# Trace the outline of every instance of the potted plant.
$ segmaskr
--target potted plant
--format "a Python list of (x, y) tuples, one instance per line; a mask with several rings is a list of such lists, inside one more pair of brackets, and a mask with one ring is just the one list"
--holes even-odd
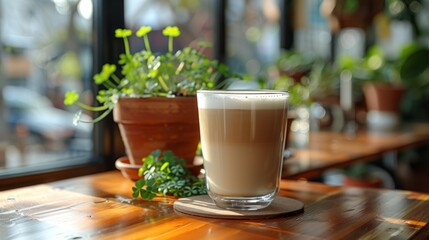
[(397, 61), (388, 61), (384, 58), (383, 53), (380, 47), (374, 46), (369, 49), (365, 57), (360, 59), (347, 56), (342, 56), (339, 61), (341, 70), (350, 70), (356, 82), (356, 86), (362, 90), (367, 110), (366, 122), (369, 129), (376, 131), (390, 131), (396, 128), (400, 122), (400, 110), (401, 102), (406, 90), (406, 87), (401, 80), (398, 69), (399, 65)]
[[(186, 160), (187, 165), (192, 165), (199, 140), (199, 127), (197, 109), (197, 103), (195, 95), (198, 89), (210, 89), (222, 86), (216, 85), (220, 77), (231, 77), (227, 67), (214, 60), (210, 60), (201, 50), (209, 45), (205, 43), (198, 44), (198, 48), (187, 47), (177, 51), (173, 52), (173, 39), (180, 35), (180, 30), (174, 26), (165, 27), (162, 34), (168, 38), (168, 53), (156, 53), (151, 50), (148, 35), (151, 31), (151, 27), (143, 26), (136, 32), (136, 36), (142, 38), (144, 42), (145, 49), (131, 54), (128, 39), (133, 33), (128, 29), (116, 29), (115, 37), (123, 39), (125, 52), (121, 54), (117, 64), (105, 64), (100, 73), (94, 75), (94, 82), (104, 88), (97, 93), (98, 107), (89, 106), (80, 101), (77, 91), (70, 91), (66, 93), (64, 103), (68, 105), (75, 104), (86, 110), (104, 112), (91, 122), (98, 122), (113, 111), (114, 121), (118, 124), (127, 155), (132, 165), (141, 165), (143, 157), (147, 156), (153, 151), (158, 149), (162, 151), (171, 150), (178, 156)], [(79, 111), (75, 118), (75, 122), (84, 122), (80, 117)]]

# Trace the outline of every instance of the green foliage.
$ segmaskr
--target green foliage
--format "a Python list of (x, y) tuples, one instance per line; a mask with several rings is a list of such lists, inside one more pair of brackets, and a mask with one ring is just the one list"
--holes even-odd
[(364, 58), (357, 58), (346, 55), (340, 57), (338, 62), (340, 70), (350, 70), (352, 73), (354, 78), (361, 81), (361, 83), (368, 82), (377, 82), (398, 83), (400, 82), (407, 85), (415, 85), (419, 77), (429, 66), (429, 61), (426, 60), (429, 58), (429, 50), (416, 44), (410, 44), (403, 47), (400, 52), (398, 59), (386, 59), (380, 46), (374, 46), (370, 48)]
[(362, 58), (353, 57), (349, 55), (344, 55), (339, 57), (338, 64), (339, 71), (345, 70), (349, 70), (352, 74), (354, 79), (356, 79), (357, 83), (361, 85), (367, 82), (378, 82), (395, 83), (399, 83), (400, 81), (399, 73), (398, 69), (398, 65), (396, 61), (389, 61), (385, 58), (381, 47), (377, 46), (372, 46), (374, 47), (369, 48), (365, 56)]
[(308, 83), (300, 82), (296, 82), (291, 78), (287, 76), (281, 76), (275, 81), (273, 89), (278, 90), (287, 90), (289, 93), (289, 100), (288, 100), (292, 107), (293, 106), (308, 105), (311, 103), (310, 98), (310, 90), (308, 86)]
[[(128, 29), (116, 29), (115, 33), (115, 37), (123, 39), (124, 47), (125, 51), (119, 57), (118, 64), (112, 64), (106, 63), (103, 67), (101, 72), (94, 75), (94, 82), (99, 85), (104, 89), (99, 91), (96, 98), (100, 106), (96, 107), (89, 106), (79, 101), (79, 95), (75, 92), (66, 92), (64, 103), (67, 105), (75, 104), (84, 109), (92, 111), (105, 111), (102, 115), (91, 122), (96, 122), (100, 120), (110, 113), (120, 97), (124, 96), (133, 97), (163, 97), (194, 96), (199, 89), (210, 89), (223, 87), (221, 85), (215, 86), (220, 78), (233, 78), (238, 76), (229, 72), (228, 67), (214, 60), (211, 60), (201, 52), (209, 44), (203, 43), (198, 45), (198, 48), (186, 47), (173, 53), (173, 39), (180, 36), (180, 31), (178, 27), (174, 26), (166, 27), (163, 31), (163, 35), (168, 37), (168, 53), (152, 53), (147, 35), (151, 32), (152, 28), (148, 26), (143, 26), (136, 33), (136, 37), (143, 38), (145, 49), (131, 55), (128, 38), (132, 35), (132, 31)], [(83, 122), (81, 119), (76, 120)]]
[(169, 151), (161, 152), (160, 150), (156, 150), (143, 159), (143, 164), (139, 171), (139, 176), (144, 176), (144, 179), (141, 179), (135, 182), (135, 186), (133, 188), (133, 197), (136, 198), (140, 197), (149, 200), (153, 199), (157, 194), (181, 197), (187, 197), (195, 195), (202, 195), (207, 193), (205, 181), (191, 174), (189, 170), (185, 166), (185, 161), (182, 159), (175, 156), (173, 152)]
[(403, 59), (400, 66), (400, 74), (401, 78), (414, 84), (418, 81), (420, 76), (429, 68), (429, 48), (420, 47), (415, 45), (411, 45), (403, 50), (401, 53), (401, 59)]
[(284, 50), (276, 60), (275, 64), (278, 69), (289, 74), (292, 74), (298, 72), (302, 72), (306, 73), (310, 71), (311, 68), (314, 61), (314, 58), (310, 57), (299, 52), (295, 50)]
[(313, 97), (316, 97), (326, 95), (337, 95), (338, 81), (336, 70), (333, 66), (322, 59), (318, 59), (293, 50), (288, 51), (283, 51), (278, 58), (274, 67), (278, 73), (278, 77), (274, 79), (271, 87), (277, 90), (286, 90), (290, 93), (289, 101), (292, 106), (310, 105)]
[(403, 118), (407, 121), (427, 121), (429, 118), (429, 112), (426, 111), (429, 93), (429, 48), (421, 45), (415, 42), (402, 46), (399, 56), (394, 59), (386, 59), (380, 47), (376, 46), (370, 48), (364, 58), (356, 58), (348, 56), (343, 56), (339, 58), (338, 65), (339, 70), (348, 70), (353, 74), (354, 83), (360, 90), (360, 86), (367, 82), (380, 82), (396, 84), (401, 84), (406, 86), (407, 90), (401, 104), (401, 113)]
[(407, 91), (402, 103), (401, 113), (406, 121), (429, 121), (429, 111), (427, 111), (427, 103), (429, 100), (429, 48), (416, 44), (410, 44), (409, 46), (405, 47), (401, 53), (400, 60), (401, 58), (400, 73), (401, 78), (407, 87)]

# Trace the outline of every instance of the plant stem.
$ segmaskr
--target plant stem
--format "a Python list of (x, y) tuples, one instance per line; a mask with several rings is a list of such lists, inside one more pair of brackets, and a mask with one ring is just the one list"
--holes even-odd
[(170, 36), (168, 42), (168, 48), (170, 53), (174, 52), (173, 51), (173, 37)]
[(185, 64), (186, 63), (182, 61), (182, 63), (181, 61), (175, 72), (176, 75), (178, 75), (181, 71), (183, 68)]
[(100, 106), (96, 107), (90, 106), (81, 102), (77, 102), (76, 104), (80, 107), (86, 110), (93, 111), (103, 111), (109, 108), (107, 107), (109, 106)]
[(114, 74), (111, 75), (112, 79), (116, 82), (114, 83), (120, 84), (120, 79)]
[(88, 121), (84, 120), (80, 120), (79, 118), (79, 122), (86, 123), (96, 123), (100, 121), (106, 117), (113, 109), (112, 107), (111, 107), (102, 114), (95, 119)]
[(158, 78), (161, 85), (165, 91), (168, 91), (169, 89), (167, 85), (162, 77), (160, 77)]
[(103, 85), (107, 88), (116, 88), (115, 84), (113, 83), (109, 80), (105, 81), (104, 80)]
[(151, 52), (150, 44), (147, 36), (148, 35), (144, 35), (144, 43), (147, 51), (150, 52)]
[(128, 57), (130, 54), (130, 49), (128, 39), (129, 38), (125, 37), (123, 38), (124, 42), (125, 53)]

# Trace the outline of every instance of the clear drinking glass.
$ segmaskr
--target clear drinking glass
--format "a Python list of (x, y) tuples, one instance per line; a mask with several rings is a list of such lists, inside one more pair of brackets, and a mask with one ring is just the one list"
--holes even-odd
[(201, 141), (207, 183), (208, 193), (217, 206), (228, 209), (239, 210), (254, 210), (266, 207), (272, 202), (278, 192), (281, 173), (286, 131), (288, 92), (265, 90), (239, 91), (201, 90), (197, 94), (198, 103)]

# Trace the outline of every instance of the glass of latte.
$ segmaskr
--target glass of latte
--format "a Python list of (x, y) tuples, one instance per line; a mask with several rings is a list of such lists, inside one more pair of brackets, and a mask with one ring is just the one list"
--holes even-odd
[(274, 199), (278, 192), (281, 174), (286, 131), (288, 92), (264, 90), (231, 91), (211, 90), (199, 90), (197, 94), (201, 142), (208, 193), (218, 207), (233, 210), (257, 210), (268, 206)]

